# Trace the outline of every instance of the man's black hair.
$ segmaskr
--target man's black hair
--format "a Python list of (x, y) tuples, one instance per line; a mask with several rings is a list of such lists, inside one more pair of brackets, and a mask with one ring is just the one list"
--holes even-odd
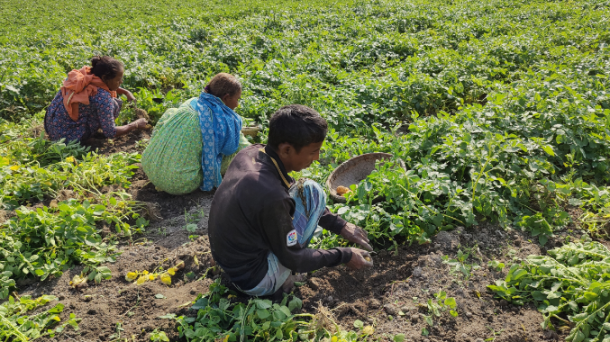
[(318, 143), (323, 141), (326, 137), (328, 126), (326, 120), (315, 110), (303, 105), (292, 104), (281, 108), (274, 113), (269, 122), (268, 144), (277, 151), (281, 143), (287, 143), (293, 146), (298, 154), (303, 147), (313, 143)]

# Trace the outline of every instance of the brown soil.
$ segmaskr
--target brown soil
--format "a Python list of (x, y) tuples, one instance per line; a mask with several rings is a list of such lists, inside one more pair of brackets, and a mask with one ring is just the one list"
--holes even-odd
[[(71, 312), (81, 319), (79, 332), (68, 328), (64, 334), (48, 341), (107, 341), (116, 340), (118, 323), (123, 330), (120, 336), (129, 340), (144, 341), (147, 334), (156, 328), (165, 331), (169, 337), (176, 338), (174, 321), (157, 317), (170, 313), (183, 314), (186, 310), (180, 305), (189, 303), (199, 293), (205, 293), (212, 280), (189, 280), (185, 273), (192, 272), (200, 276), (210, 266), (211, 258), (207, 239), (203, 237), (190, 243), (188, 237), (179, 232), (162, 237), (163, 243), (156, 243), (152, 240), (122, 248), (122, 254), (116, 263), (107, 265), (112, 271), (112, 279), (98, 285), (92, 284), (82, 290), (75, 290), (69, 284), (71, 278), (81, 272), (82, 267), (76, 267), (60, 277), (44, 283), (34, 285), (22, 294), (31, 294), (35, 296), (43, 294), (53, 294), (65, 305), (64, 318)], [(166, 269), (180, 262), (185, 261), (185, 268), (172, 277), (173, 283), (169, 288), (158, 280), (147, 282), (141, 285), (129, 282), (124, 279), (127, 272), (147, 270), (151, 272), (161, 265)], [(195, 256), (198, 260), (198, 266), (194, 261)]]
[(97, 135), (87, 141), (86, 145), (90, 146), (92, 150), (98, 149), (98, 153), (106, 155), (118, 152), (142, 152), (144, 148), (138, 142), (146, 143), (150, 138), (152, 131), (148, 130), (139, 130), (119, 137), (115, 139), (107, 139), (102, 137), (104, 136)]
[[(496, 299), (486, 289), (487, 285), (505, 276), (510, 262), (543, 252), (538, 245), (528, 241), (528, 236), (518, 232), (508, 232), (492, 226), (476, 226), (469, 230), (459, 229), (453, 232), (442, 232), (427, 246), (402, 246), (397, 253), (383, 250), (373, 256), (375, 267), (365, 271), (351, 271), (342, 266), (320, 270), (309, 275), (306, 284), (295, 289), (295, 294), (303, 299), (304, 311), (312, 313), (327, 312), (343, 329), (352, 330), (355, 319), (375, 327), (375, 335), (382, 341), (391, 341), (391, 336), (401, 333), (406, 335), (406, 341), (438, 342), (465, 341), (479, 342), (494, 337), (496, 342), (537, 341), (560, 341), (565, 337), (541, 329), (542, 315), (532, 306), (516, 307)], [(121, 341), (149, 341), (150, 332), (155, 329), (164, 330), (172, 341), (179, 341), (174, 321), (157, 317), (170, 313), (181, 315), (195, 315), (187, 306), (198, 294), (206, 292), (210, 283), (219, 275), (214, 272), (207, 236), (207, 217), (213, 194), (197, 191), (185, 196), (173, 196), (157, 191), (140, 169), (134, 177), (130, 190), (134, 198), (145, 203), (151, 223), (146, 232), (132, 244), (125, 244), (120, 247), (122, 253), (116, 263), (106, 265), (112, 270), (112, 278), (76, 291), (68, 283), (83, 267), (77, 267), (56, 278), (21, 289), (20, 295), (53, 294), (65, 305), (62, 320), (72, 313), (82, 319), (78, 332), (69, 328), (60, 336), (43, 341), (118, 341), (116, 333), (120, 331)], [(153, 271), (160, 266), (167, 268), (183, 260), (187, 266), (172, 278), (173, 284), (169, 287), (156, 280), (139, 286), (124, 279), (127, 271)], [(440, 318), (434, 317), (434, 327), (429, 327), (423, 316), (429, 314), (425, 303), (441, 290), (457, 300), (459, 316), (455, 319), (445, 311)], [(147, 132), (140, 132), (99, 145), (101, 153), (135, 152), (137, 142), (150, 136)], [(467, 262), (482, 266), (467, 278), (451, 270), (442, 257), (455, 258), (458, 251), (471, 252)], [(503, 272), (495, 272), (485, 266), (492, 258), (508, 264)], [(567, 232), (562, 232), (555, 240), (549, 241), (549, 248), (566, 240)], [(185, 228), (186, 224), (197, 224), (197, 230), (188, 233)], [(421, 336), (423, 327), (430, 331), (430, 336)], [(190, 271), (196, 276), (192, 280), (185, 275)], [(166, 298), (155, 298), (158, 293)]]
[[(494, 236), (498, 228), (478, 226), (469, 231), (441, 232), (429, 246), (402, 246), (398, 253), (382, 251), (373, 258), (375, 265), (373, 269), (364, 271), (351, 271), (343, 266), (332, 269), (323, 269), (310, 276), (306, 285), (299, 288), (296, 294), (303, 299), (305, 309), (314, 314), (321, 304), (329, 309), (345, 329), (353, 329), (353, 322), (358, 319), (366, 325), (374, 325), (377, 335), (393, 336), (400, 333), (405, 334), (408, 341), (482, 341), (495, 336), (497, 342), (559, 340), (559, 336), (553, 332), (541, 330), (542, 317), (533, 306), (518, 307), (493, 298), (493, 294), (487, 291), (486, 286), (505, 277), (508, 267), (502, 272), (495, 272), (486, 267), (489, 260), (494, 259), (509, 264), (513, 257), (524, 258), (531, 254), (541, 254), (539, 246), (528, 242), (523, 234), (516, 232)], [(456, 299), (459, 316), (455, 319), (446, 312), (439, 318), (433, 316), (434, 326), (430, 327), (423, 319), (430, 314), (426, 304), (428, 299), (435, 300), (434, 294), (444, 290), (448, 296)], [(452, 270), (443, 257), (454, 259), (459, 249), (465, 252), (471, 249), (471, 256), (465, 263), (481, 265), (480, 269), (472, 272), (469, 278)], [(422, 336), (423, 327), (429, 331), (429, 336)]]

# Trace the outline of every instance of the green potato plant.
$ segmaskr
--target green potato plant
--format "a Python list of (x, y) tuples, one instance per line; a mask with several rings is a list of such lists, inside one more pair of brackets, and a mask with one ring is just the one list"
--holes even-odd
[(555, 329), (556, 324), (568, 326), (571, 330), (566, 340), (572, 342), (580, 342), (584, 341), (601, 342), (610, 340), (610, 271), (610, 251), (597, 241), (586, 243), (571, 243), (548, 251), (549, 256), (529, 256), (525, 262), (512, 265), (505, 279), (488, 286), (497, 296), (517, 305), (533, 302), (543, 315), (542, 328)]
[[(81, 319), (76, 318), (74, 314), (70, 314), (68, 320), (64, 323), (56, 326), (61, 320), (59, 314), (63, 312), (64, 305), (59, 303), (49, 309), (43, 310), (38, 310), (37, 314), (29, 316), (27, 313), (44, 306), (51, 301), (57, 300), (55, 296), (44, 295), (33, 300), (30, 296), (22, 296), (17, 300), (11, 296), (5, 302), (0, 305), (0, 339), (7, 341), (15, 341), (24, 342), (36, 339), (45, 336), (54, 337), (63, 332), (68, 325), (73, 327), (76, 331), (79, 329), (78, 324)], [(56, 329), (51, 329), (54, 325)]]
[(15, 286), (14, 280), (32, 277), (43, 280), (51, 276), (59, 276), (66, 270), (77, 264), (84, 264), (90, 266), (85, 273), (90, 273), (89, 278), (99, 283), (102, 278), (109, 279), (109, 270), (104, 267), (96, 267), (103, 263), (115, 261), (117, 252), (116, 241), (105, 241), (100, 235), (95, 222), (115, 223), (118, 232), (131, 233), (131, 226), (127, 223), (127, 219), (136, 219), (136, 229), (140, 229), (148, 223), (129, 208), (125, 201), (111, 197), (96, 204), (86, 201), (81, 203), (74, 199), (59, 203), (57, 208), (44, 207), (33, 210), (23, 207), (15, 211), (16, 216), (0, 225), (0, 292), (0, 298), (6, 298), (10, 289)]

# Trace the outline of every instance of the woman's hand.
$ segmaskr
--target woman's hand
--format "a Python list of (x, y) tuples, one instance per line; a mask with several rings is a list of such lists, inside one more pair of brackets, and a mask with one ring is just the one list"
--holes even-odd
[(129, 124), (130, 127), (137, 130), (144, 129), (148, 123), (146, 119), (142, 118), (141, 118)]
[(120, 94), (125, 95), (128, 101), (136, 101), (136, 99), (135, 97), (130, 91), (123, 88), (119, 88), (118, 90), (117, 88), (117, 94)]
[(132, 131), (137, 130), (145, 129), (148, 123), (146, 119), (141, 118), (137, 120), (126, 125), (115, 127), (115, 137), (123, 136), (123, 135), (127, 134)]

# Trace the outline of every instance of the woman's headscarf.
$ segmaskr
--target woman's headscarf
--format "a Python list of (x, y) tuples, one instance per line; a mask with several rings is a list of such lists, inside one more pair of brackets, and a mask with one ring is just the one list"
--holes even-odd
[(73, 121), (78, 121), (79, 116), (78, 105), (80, 103), (87, 105), (89, 104), (89, 97), (97, 94), (98, 88), (102, 88), (110, 93), (112, 98), (117, 96), (116, 91), (110, 91), (107, 85), (97, 76), (91, 73), (91, 66), (85, 66), (79, 70), (74, 69), (68, 73), (68, 77), (63, 83), (61, 90), (64, 106), (68, 114)]
[(223, 156), (230, 155), (236, 152), (239, 146), (240, 136), (242, 125), (241, 117), (223, 103), (221, 99), (208, 93), (202, 92), (194, 107), (199, 115), (200, 127), (203, 139), (202, 163), (203, 175), (203, 183), (200, 189), (204, 191), (209, 191), (213, 188), (219, 186), (222, 180), (220, 171)]

